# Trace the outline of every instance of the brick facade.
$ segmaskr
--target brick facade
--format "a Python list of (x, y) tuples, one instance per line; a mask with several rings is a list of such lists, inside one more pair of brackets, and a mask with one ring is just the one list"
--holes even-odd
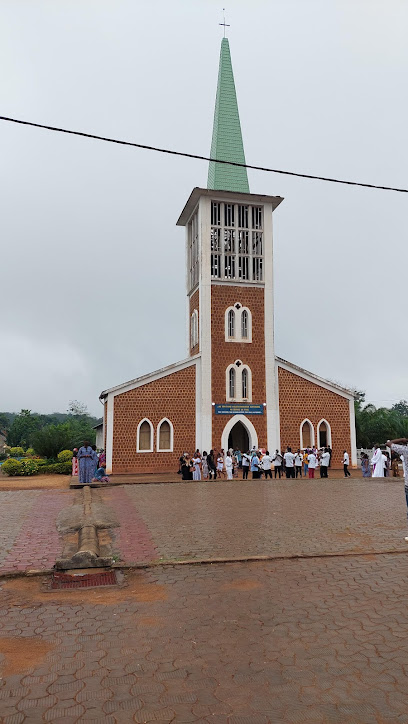
[(192, 348), (190, 347), (191, 333), (191, 316), (196, 309), (198, 313), (198, 340), (200, 331), (199, 328), (200, 321), (199, 320), (199, 291), (197, 288), (196, 291), (190, 296), (189, 301), (189, 342), (190, 356), (196, 355), (199, 351), (199, 342)]
[[(113, 452), (112, 468), (114, 473), (125, 473), (129, 472), (146, 473), (173, 471), (178, 470), (178, 459), (184, 450), (195, 451), (195, 400), (196, 366), (191, 366), (168, 375), (160, 379), (115, 396), (114, 401)], [(137, 452), (137, 428), (140, 421), (147, 417), (154, 427), (154, 453)], [(173, 452), (157, 452), (157, 425), (165, 416), (172, 422), (174, 429), (174, 439)]]
[[(252, 404), (263, 404), (266, 398), (265, 383), (264, 309), (264, 288), (213, 284), (211, 288), (211, 334), (212, 356), (212, 391), (213, 401), (219, 404), (226, 403), (226, 368), (238, 359), (251, 368), (252, 374)], [(252, 315), (252, 343), (225, 342), (225, 310), (237, 303), (248, 308)], [(230, 418), (225, 415), (220, 416), (213, 413), (213, 446), (219, 448), (221, 444), (221, 437), (225, 426)], [(265, 446), (267, 437), (266, 428), (266, 418), (267, 412), (262, 416), (251, 416), (251, 420), (256, 430), (260, 446)]]
[(300, 425), (307, 417), (313, 426), (317, 445), (317, 425), (323, 418), (329, 423), (331, 430), (333, 455), (332, 460), (333, 467), (341, 467), (343, 451), (351, 452), (349, 400), (341, 396), (288, 371), (282, 367), (278, 367), (280, 423), (281, 447), (283, 451), (289, 445), (296, 450), (300, 445)]

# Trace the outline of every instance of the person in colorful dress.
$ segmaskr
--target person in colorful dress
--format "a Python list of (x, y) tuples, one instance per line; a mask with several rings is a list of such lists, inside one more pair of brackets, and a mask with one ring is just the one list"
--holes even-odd
[(370, 464), (370, 462), (367, 454), (365, 453), (364, 453), (361, 460), (361, 465), (362, 473), (363, 477), (371, 477)]
[(92, 482), (92, 479), (96, 471), (96, 467), (98, 460), (97, 454), (92, 448), (88, 441), (84, 441), (83, 445), (79, 450), (77, 455), (79, 468), (79, 483), (83, 485), (87, 485)]
[(74, 447), (73, 451), (72, 466), (72, 476), (77, 478), (78, 474), (78, 456), (77, 458), (78, 453), (78, 449)]

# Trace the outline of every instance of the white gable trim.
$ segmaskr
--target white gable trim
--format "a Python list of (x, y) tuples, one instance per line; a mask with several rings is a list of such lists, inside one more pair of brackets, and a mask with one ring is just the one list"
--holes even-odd
[(282, 368), (308, 381), (332, 392), (354, 402), (354, 396), (352, 390), (340, 386), (299, 367), (280, 358), (275, 358), (277, 366)]
[(197, 362), (200, 358), (200, 353), (192, 357), (177, 363), (168, 366), (130, 381), (104, 391), (100, 394), (100, 399), (107, 397), (111, 395), (115, 396), (119, 394), (122, 394), (162, 378), (189, 367), (197, 364)]

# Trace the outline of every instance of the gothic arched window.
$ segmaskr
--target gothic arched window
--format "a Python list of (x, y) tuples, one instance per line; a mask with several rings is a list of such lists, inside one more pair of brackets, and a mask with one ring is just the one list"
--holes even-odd
[(235, 389), (236, 375), (235, 370), (236, 369), (232, 368), (229, 371), (229, 398), (234, 400), (235, 396)]
[(247, 310), (243, 309), (241, 316), (241, 335), (243, 339), (247, 339), (248, 337), (248, 314)]
[(248, 398), (248, 372), (246, 368), (245, 367), (242, 371), (241, 379), (242, 381), (242, 399), (245, 399), (244, 400)]
[(228, 336), (231, 338), (235, 337), (235, 311), (231, 309), (228, 313)]
[(161, 452), (173, 450), (173, 427), (171, 422), (165, 417), (159, 424), (157, 430), (157, 450)]
[(153, 427), (151, 422), (146, 418), (139, 423), (137, 431), (137, 452), (149, 452), (153, 451)]

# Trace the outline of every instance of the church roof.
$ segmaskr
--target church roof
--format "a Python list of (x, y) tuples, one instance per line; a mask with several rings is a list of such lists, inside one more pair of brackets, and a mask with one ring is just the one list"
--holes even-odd
[[(228, 39), (224, 37), (221, 43), (219, 69), (211, 150), (211, 158), (230, 161), (245, 164), (245, 158), (238, 107), (233, 73)], [(207, 187), (211, 189), (249, 193), (248, 177), (246, 168), (221, 164), (211, 161), (209, 166)]]

